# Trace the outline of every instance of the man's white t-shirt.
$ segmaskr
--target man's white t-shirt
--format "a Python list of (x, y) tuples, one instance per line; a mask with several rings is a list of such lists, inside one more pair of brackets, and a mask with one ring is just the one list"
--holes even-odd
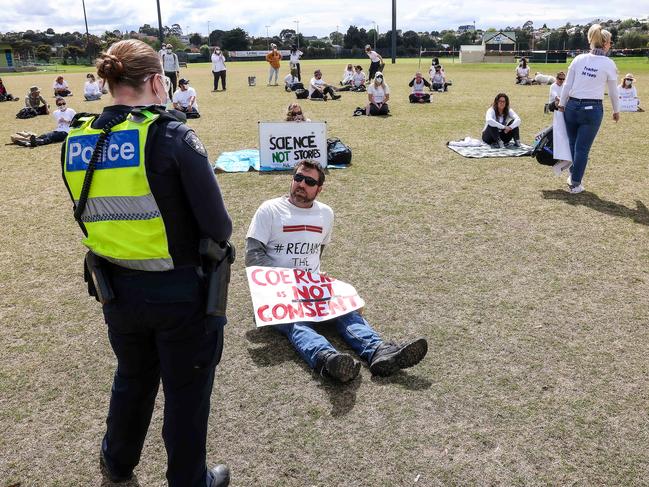
[(68, 89), (68, 84), (64, 79), (61, 84), (56, 81), (53, 83), (53, 87), (55, 90)]
[(300, 62), (300, 58), (303, 54), (302, 51), (296, 50), (298, 51), (293, 52), (291, 51), (289, 55), (289, 62), (293, 64), (297, 64)]
[(382, 103), (384, 100), (386, 95), (389, 94), (389, 88), (387, 84), (377, 86), (372, 82), (367, 89), (367, 93), (374, 96), (374, 103)]
[(245, 238), (253, 238), (265, 245), (267, 255), (272, 261), (272, 267), (298, 268), (316, 273), (320, 273), (320, 259), (321, 247), (330, 243), (334, 218), (333, 210), (327, 205), (314, 200), (311, 208), (300, 208), (290, 203), (287, 195), (266, 201), (258, 208), (253, 218)]
[[(174, 92), (173, 99), (172, 101), (181, 105), (182, 107), (187, 108), (189, 107), (189, 102), (191, 97), (196, 97), (196, 92), (192, 87), (188, 87), (187, 90), (183, 91), (180, 88)], [(198, 106), (196, 101), (194, 101), (193, 106), (198, 111)]]
[(359, 87), (365, 83), (366, 78), (365, 74), (362, 70), (361, 72), (355, 72), (353, 78), (353, 84), (355, 87)]
[(313, 95), (312, 94), (316, 89), (316, 87), (321, 87), (325, 85), (326, 84), (322, 78), (318, 79), (314, 77), (312, 77), (310, 82), (309, 89), (309, 96)]
[[(57, 126), (55, 130), (56, 131), (69, 133), (70, 128), (70, 124), (72, 120), (76, 113), (74, 109), (68, 108), (64, 111), (60, 110), (60, 109), (53, 112), (53, 118), (56, 120)], [(61, 118), (64, 121), (60, 121)]]

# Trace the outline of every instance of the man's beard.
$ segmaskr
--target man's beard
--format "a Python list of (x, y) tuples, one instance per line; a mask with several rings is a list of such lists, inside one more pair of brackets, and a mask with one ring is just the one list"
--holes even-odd
[(303, 204), (308, 204), (312, 203), (315, 199), (315, 195), (313, 198), (309, 198), (306, 193), (298, 188), (289, 192), (292, 200), (298, 203)]

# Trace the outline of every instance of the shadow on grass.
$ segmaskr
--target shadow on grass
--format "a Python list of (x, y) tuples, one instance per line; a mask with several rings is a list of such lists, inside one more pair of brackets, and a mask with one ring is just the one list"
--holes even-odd
[(630, 208), (621, 204), (601, 199), (598, 195), (588, 191), (578, 194), (571, 194), (564, 190), (543, 190), (542, 195), (544, 199), (548, 199), (561, 200), (572, 206), (582, 205), (605, 214), (613, 216), (631, 219), (635, 223), (645, 225), (649, 225), (649, 210), (640, 200), (636, 200), (636, 209)]
[(116, 483), (111, 481), (106, 475), (102, 475), (102, 480), (98, 487), (140, 487), (141, 485), (138, 480), (136, 475), (134, 474), (132, 478), (129, 481)]
[(396, 384), (407, 390), (416, 391), (426, 390), (430, 388), (432, 384), (432, 382), (425, 378), (417, 375), (411, 374), (402, 370), (392, 376), (386, 377), (372, 376), (372, 382), (377, 385), (381, 385)]

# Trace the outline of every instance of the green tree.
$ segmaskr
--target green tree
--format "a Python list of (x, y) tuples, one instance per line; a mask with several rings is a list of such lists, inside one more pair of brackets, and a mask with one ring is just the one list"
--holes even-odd
[(36, 49), (36, 57), (47, 62), (49, 62), (52, 52), (51, 53), (51, 48), (50, 46), (46, 44), (41, 44), (43, 45), (39, 45)]
[(221, 42), (221, 47), (225, 50), (232, 51), (243, 50), (247, 50), (249, 43), (248, 39), (248, 35), (245, 30), (239, 28), (235, 28), (224, 33)]
[(649, 36), (635, 31), (628, 31), (621, 35), (618, 39), (617, 46), (621, 48), (632, 49), (640, 48), (645, 46), (649, 40)]
[(186, 46), (185, 45), (177, 36), (172, 35), (165, 37), (165, 42), (172, 45), (174, 51), (178, 50), (180, 51), (184, 50)]
[(209, 35), (209, 45), (211, 46), (215, 46), (220, 45), (222, 37), (225, 32), (225, 31), (216, 29), (218, 30), (213, 30)]
[(329, 33), (329, 40), (330, 38), (332, 44), (337, 45), (342, 45), (344, 40), (344, 35), (341, 33), (337, 31)]
[(205, 44), (200, 47), (200, 51), (201, 55), (205, 60), (209, 61), (211, 58), (211, 51), (209, 46)]
[(189, 41), (191, 45), (196, 46), (200, 46), (202, 43), (203, 39), (200, 34), (196, 33), (194, 33), (189, 37)]

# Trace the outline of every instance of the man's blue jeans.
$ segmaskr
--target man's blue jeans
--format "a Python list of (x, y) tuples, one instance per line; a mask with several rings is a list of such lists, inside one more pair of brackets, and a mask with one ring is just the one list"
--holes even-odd
[(572, 158), (571, 176), (573, 185), (577, 185), (581, 184), (588, 160), (589, 151), (601, 124), (603, 116), (603, 106), (601, 100), (579, 100), (570, 98), (565, 108), (564, 115)]
[[(357, 354), (363, 359), (369, 362), (376, 349), (383, 342), (378, 334), (358, 312), (354, 311), (327, 322), (331, 326), (335, 326), (338, 332)], [(302, 358), (308, 363), (311, 368), (315, 368), (318, 354), (322, 352), (336, 351), (329, 341), (313, 329), (314, 322), (297, 322), (292, 324), (276, 325), (276, 329), (287, 336)]]

